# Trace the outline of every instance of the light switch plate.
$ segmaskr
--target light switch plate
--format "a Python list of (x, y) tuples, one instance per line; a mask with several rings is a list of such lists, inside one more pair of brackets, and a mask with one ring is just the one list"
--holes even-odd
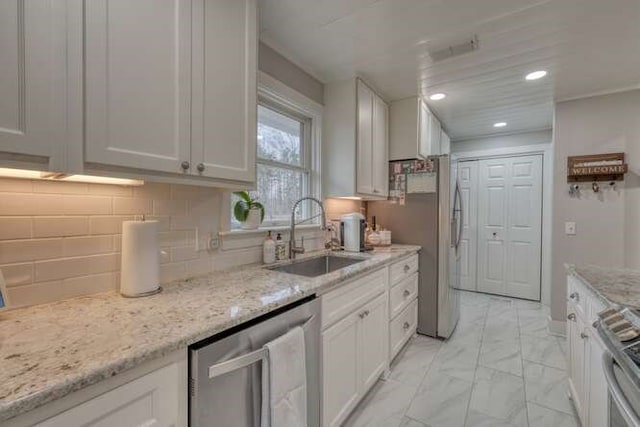
[(576, 235), (576, 223), (574, 222), (565, 222), (565, 234), (568, 235)]

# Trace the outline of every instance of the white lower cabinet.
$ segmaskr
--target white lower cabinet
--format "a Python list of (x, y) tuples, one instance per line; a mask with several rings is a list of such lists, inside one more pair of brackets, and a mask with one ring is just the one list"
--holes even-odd
[(605, 308), (604, 304), (573, 276), (568, 277), (568, 299), (567, 310), (568, 314), (567, 339), (569, 347), (569, 390), (577, 413), (583, 427), (604, 427), (608, 425), (608, 393), (602, 365), (602, 356), (605, 349), (592, 323), (597, 319), (597, 313)]
[(181, 390), (181, 368), (179, 363), (175, 363), (152, 372), (72, 408), (35, 426), (40, 427), (64, 427), (75, 426), (108, 427), (112, 426), (127, 427), (154, 426), (161, 427), (186, 426), (186, 417), (181, 416), (180, 394), (186, 394), (186, 390)]
[[(353, 309), (341, 319), (324, 329), (322, 333), (323, 398), (322, 425), (328, 427), (340, 426), (388, 366), (388, 292), (383, 288), (366, 302)], [(323, 305), (328, 304), (335, 308), (340, 301), (336, 298), (337, 294), (345, 306), (349, 306), (352, 299), (348, 288), (353, 286), (361, 290), (362, 284), (369, 282), (375, 287), (381, 277), (386, 277), (387, 270), (385, 269), (364, 277), (342, 287), (333, 292), (323, 296)]]

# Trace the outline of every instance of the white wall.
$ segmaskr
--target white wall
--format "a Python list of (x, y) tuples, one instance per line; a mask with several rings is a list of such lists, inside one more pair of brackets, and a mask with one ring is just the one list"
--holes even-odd
[(552, 215), (552, 192), (547, 190), (553, 188), (553, 164), (552, 131), (548, 130), (506, 135), (501, 135), (455, 142), (451, 145), (452, 155), (452, 160), (465, 159), (476, 159), (501, 156), (533, 154), (543, 154), (543, 201), (542, 226), (541, 293), (541, 302), (549, 306), (551, 299), (552, 278), (551, 274), (552, 260), (551, 255), (552, 235), (551, 231)]
[[(551, 314), (554, 320), (563, 321), (566, 314), (566, 279), (564, 263), (593, 264), (610, 267), (629, 267), (640, 268), (640, 227), (638, 223), (640, 212), (640, 184), (638, 176), (640, 172), (640, 89), (621, 93), (557, 103), (555, 111), (554, 142), (555, 157), (554, 170), (552, 272)], [(631, 171), (616, 191), (606, 190), (596, 194), (589, 190), (590, 184), (584, 185), (580, 198), (570, 197), (566, 178), (567, 156), (606, 153), (608, 152), (626, 152)], [(577, 225), (577, 236), (567, 236), (564, 232), (564, 221), (575, 221)]]

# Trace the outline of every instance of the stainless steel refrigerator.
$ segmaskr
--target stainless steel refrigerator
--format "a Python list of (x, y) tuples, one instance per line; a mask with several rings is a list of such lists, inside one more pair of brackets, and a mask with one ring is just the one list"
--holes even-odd
[(423, 248), (420, 252), (417, 333), (434, 337), (447, 338), (453, 333), (459, 317), (460, 308), (458, 291), (460, 276), (460, 243), (463, 209), (460, 190), (456, 180), (450, 179), (457, 176), (456, 164), (452, 165), (449, 156), (441, 156), (425, 162), (418, 160), (391, 163), (390, 177), (393, 199), (388, 201), (369, 202), (367, 211), (370, 221), (375, 215), (377, 223), (392, 231), (392, 241), (395, 243), (419, 245)]

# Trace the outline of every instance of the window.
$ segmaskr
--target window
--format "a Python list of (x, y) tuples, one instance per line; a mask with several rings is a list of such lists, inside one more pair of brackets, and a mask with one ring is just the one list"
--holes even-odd
[[(258, 108), (257, 143), (257, 178), (256, 189), (250, 192), (251, 196), (261, 202), (265, 208), (265, 216), (262, 228), (278, 226), (286, 226), (290, 224), (291, 210), (294, 203), (303, 196), (312, 195), (319, 196), (319, 180), (317, 164), (319, 159), (315, 153), (317, 145), (314, 140), (317, 139), (318, 116), (293, 102), (280, 96), (273, 96), (272, 92), (265, 92), (262, 87)], [(304, 203), (298, 217), (303, 219), (309, 216), (310, 206)], [(240, 225), (231, 214), (231, 227), (239, 229)], [(232, 195), (231, 210), (237, 200), (237, 196)]]

